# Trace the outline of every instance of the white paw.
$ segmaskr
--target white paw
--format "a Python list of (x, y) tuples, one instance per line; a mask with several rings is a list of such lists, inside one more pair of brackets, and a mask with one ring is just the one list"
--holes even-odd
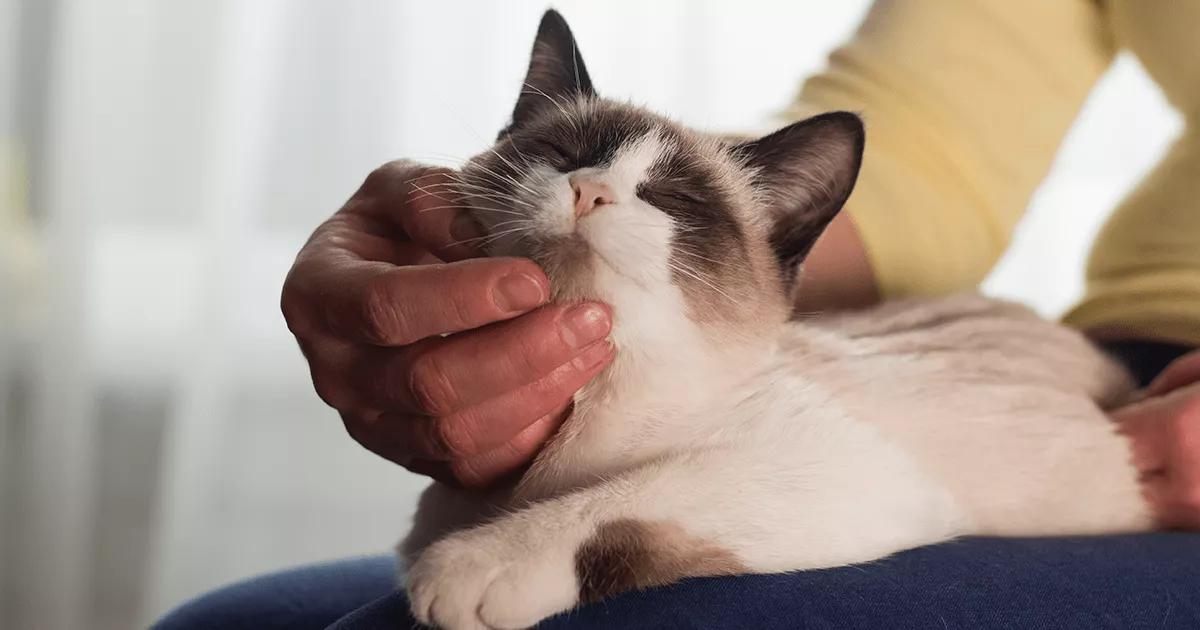
[(503, 528), (490, 525), (454, 534), (426, 549), (408, 572), (408, 594), (414, 615), (421, 623), (449, 630), (516, 630), (532, 626), (547, 617), (574, 607), (578, 601), (578, 587), (574, 565), (575, 544), (558, 545), (549, 540), (530, 542), (506, 533)]

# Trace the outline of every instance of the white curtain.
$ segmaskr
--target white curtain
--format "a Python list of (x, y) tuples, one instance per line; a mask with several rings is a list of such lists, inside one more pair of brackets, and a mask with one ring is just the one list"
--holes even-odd
[[(5, 546), (3, 627), (69, 628), (141, 625), (181, 599), (235, 578), (306, 561), (386, 551), (405, 529), (413, 498), (424, 482), (365, 452), (346, 437), (336, 416), (318, 401), (277, 309), (279, 286), (294, 254), (313, 226), (338, 207), (371, 168), (397, 156), (451, 164), (485, 147), (512, 104), (543, 2), (212, 0), (9, 0), (0, 13), (5, 182), (14, 182), (0, 218), (0, 246), (23, 255), (0, 255), (0, 402), (5, 516), (0, 525)], [(569, 1), (555, 3), (572, 23), (600, 91), (635, 100), (709, 129), (762, 128), (838, 40), (849, 34), (867, 2)], [(1022, 229), (1020, 243), (987, 285), (993, 292), (1023, 298), (1052, 315), (1078, 295), (1085, 245), (1107, 209), (1156, 156), (1177, 123), (1133, 62), (1124, 59), (1096, 95)], [(10, 303), (31, 314), (17, 324)]]

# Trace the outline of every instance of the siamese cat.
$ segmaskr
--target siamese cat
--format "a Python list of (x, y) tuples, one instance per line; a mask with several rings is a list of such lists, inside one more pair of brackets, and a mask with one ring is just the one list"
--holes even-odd
[(413, 530), (401, 546), (410, 603), (419, 622), (450, 629), (521, 629), (582, 603), (690, 577), (794, 571), (853, 564), (968, 534), (1015, 536), (1131, 532), (1154, 526), (1125, 442), (1102, 410), (1132, 392), (1130, 376), (1076, 332), (1041, 319), (1022, 307), (973, 295), (893, 303), (857, 313), (794, 320), (792, 298), (806, 254), (852, 192), (864, 148), (864, 124), (851, 112), (824, 113), (750, 141), (732, 141), (694, 131), (647, 110), (598, 96), (566, 21), (552, 10), (543, 17), (512, 119), (492, 148), (470, 160), (445, 192), (461, 200), (484, 230), (489, 255), (530, 257), (548, 273), (558, 301), (599, 300), (613, 307), (615, 362), (576, 395), (573, 413), (520, 479), (481, 495), (434, 483), (422, 498)]

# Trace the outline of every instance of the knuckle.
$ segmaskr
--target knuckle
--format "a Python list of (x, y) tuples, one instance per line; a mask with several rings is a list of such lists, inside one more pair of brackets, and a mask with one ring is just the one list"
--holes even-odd
[(523, 388), (521, 395), (521, 408), (526, 410), (528, 416), (532, 418), (543, 416), (570, 403), (577, 388), (570, 379), (558, 378), (552, 375), (533, 382)]
[(303, 308), (301, 299), (296, 288), (289, 282), (284, 285), (281, 295), (280, 302), (280, 308), (286, 324), (288, 328), (294, 335), (299, 336), (306, 332), (305, 327), (303, 324), (304, 317), (302, 313)]
[(379, 345), (389, 345), (404, 344), (409, 342), (404, 333), (404, 318), (391, 285), (386, 277), (372, 279), (366, 290), (362, 302), (362, 320), (364, 329), (362, 333), (370, 342)]
[(451, 318), (456, 328), (471, 328), (480, 318), (475, 315), (480, 308), (474, 293), (466, 288), (462, 288), (449, 295), (447, 317)]
[(379, 360), (367, 355), (356, 362), (351, 372), (352, 381), (372, 404), (385, 408), (394, 407), (398, 397), (403, 403), (403, 398), (395, 395), (395, 375), (397, 367), (389, 360)]
[(344, 427), (348, 435), (358, 443), (365, 445), (367, 441), (365, 428), (366, 423), (362, 417), (355, 413), (349, 412), (341, 412), (340, 415), (342, 419)]
[(379, 191), (392, 186), (399, 182), (406, 181), (411, 174), (420, 168), (414, 161), (403, 159), (397, 159), (385, 163), (374, 169), (368, 174), (363, 186), (364, 190), (371, 192)]
[(552, 340), (555, 345), (549, 346), (538, 340), (544, 338), (529, 338), (533, 335), (527, 335), (513, 340), (514, 347), (511, 356), (513, 370), (528, 377), (536, 377), (551, 370), (567, 359), (568, 348), (551, 329), (546, 339)]
[(454, 477), (463, 487), (475, 489), (484, 487), (489, 483), (490, 479), (484, 475), (478, 466), (470, 460), (456, 460), (451, 462), (451, 471)]
[(458, 419), (445, 418), (434, 423), (434, 437), (438, 448), (452, 460), (461, 460), (475, 454), (475, 443), (466, 427), (466, 423)]
[(319, 398), (329, 406), (335, 409), (343, 409), (348, 406), (349, 398), (348, 391), (339, 380), (328, 376), (318, 372), (314, 372), (313, 380), (314, 388)]
[(409, 393), (415, 405), (422, 412), (435, 417), (451, 413), (454, 396), (453, 386), (437, 359), (429, 352), (417, 356), (409, 366), (407, 381)]
[(559, 401), (565, 398), (570, 398), (582, 384), (579, 373), (572, 365), (566, 365), (549, 373), (544, 377), (532, 382), (530, 391), (540, 400), (552, 400)]
[(480, 321), (490, 301), (486, 292), (480, 288), (487, 285), (465, 268), (448, 266), (441, 269), (442, 283), (446, 289), (441, 307), (442, 317), (449, 321), (458, 329), (470, 328)]

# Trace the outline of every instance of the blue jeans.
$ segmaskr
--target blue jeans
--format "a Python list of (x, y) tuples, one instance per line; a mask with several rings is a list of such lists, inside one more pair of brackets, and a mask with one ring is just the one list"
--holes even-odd
[[(659, 589), (629, 593), (553, 618), (538, 628), (580, 630), (600, 628), (739, 629), (924, 629), (928, 628), (1027, 629), (1074, 628), (1085, 629), (1200, 629), (1200, 534), (1158, 533), (1107, 537), (1013, 539), (971, 538), (906, 552), (866, 565), (788, 574), (697, 579)], [(395, 591), (394, 562), (389, 555), (324, 564), (261, 577), (224, 588), (182, 605), (154, 626), (156, 630), (193, 630), (204, 628), (271, 630), (279, 628), (357, 630), (415, 627), (403, 594)]]
[[(637, 628), (702, 629), (886, 629), (965, 628), (988, 629), (1113, 628), (1200, 629), (1200, 534), (1161, 533), (1110, 537), (1020, 539), (971, 538), (905, 552), (870, 564), (802, 573), (698, 579), (651, 591), (629, 593), (561, 615), (538, 626), (547, 629)], [(395, 560), (390, 556), (343, 561), (290, 570), (237, 583), (183, 604), (155, 625), (155, 630), (242, 629), (252, 630), (307, 629), (366, 630), (415, 627), (403, 594), (396, 591)], [(1135, 341), (1107, 343), (1107, 350), (1125, 362), (1141, 383), (1146, 384), (1171, 361), (1191, 349), (1179, 345)]]

